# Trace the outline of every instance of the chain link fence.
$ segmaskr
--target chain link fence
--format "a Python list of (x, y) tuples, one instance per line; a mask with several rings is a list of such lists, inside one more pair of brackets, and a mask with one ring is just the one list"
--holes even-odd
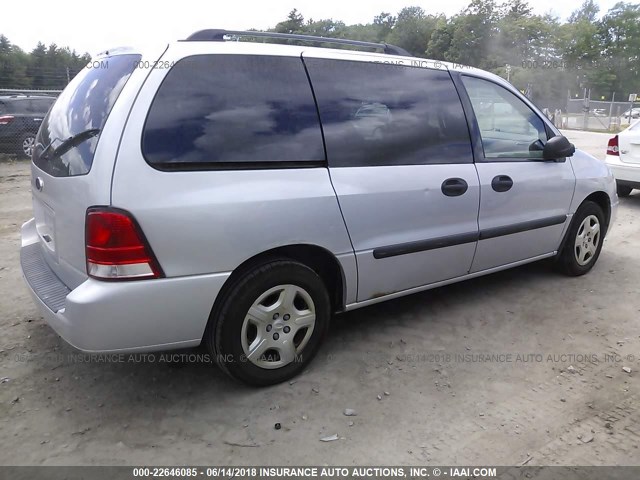
[(61, 90), (32, 90), (0, 89), (0, 156), (15, 156), (21, 159), (30, 159), (34, 146), (37, 132), (47, 112), (59, 94)]
[(619, 132), (640, 119), (640, 102), (636, 103), (625, 101), (615, 101), (615, 95), (610, 99), (591, 100), (589, 90), (585, 90), (580, 98), (569, 95), (565, 102), (554, 109), (550, 108), (543, 108), (543, 111), (553, 122), (559, 128), (589, 131), (612, 132)]
[(615, 132), (624, 129), (640, 117), (640, 108), (635, 107), (631, 102), (626, 102), (606, 101), (601, 100), (595, 101), (587, 97), (579, 99), (569, 99), (568, 101), (566, 114), (563, 119), (565, 128), (584, 130), (605, 131)]

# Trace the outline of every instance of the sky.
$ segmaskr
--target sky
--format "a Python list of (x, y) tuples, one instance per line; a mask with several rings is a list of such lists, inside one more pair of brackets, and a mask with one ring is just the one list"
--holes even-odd
[[(366, 0), (359, 2), (350, 2), (343, 0), (279, 0), (222, 2), (199, 0), (180, 0), (169, 2), (118, 0), (95, 2), (84, 0), (28, 0), (27, 7), (19, 1), (2, 0), (0, 30), (14, 44), (27, 51), (33, 50), (39, 40), (47, 45), (54, 43), (61, 47), (67, 46), (79, 53), (87, 52), (93, 55), (104, 50), (120, 46), (134, 46), (141, 47), (162, 44), (187, 37), (190, 33), (205, 28), (244, 29), (252, 28), (266, 29), (285, 19), (288, 13), (295, 7), (307, 19), (317, 20), (331, 18), (350, 24), (371, 22), (376, 15), (384, 11), (395, 14), (405, 6), (420, 6), (429, 14), (445, 13), (448, 17), (457, 13), (469, 4), (469, 0), (428, 1), (420, 0)], [(529, 0), (536, 14), (552, 13), (564, 20), (582, 1), (560, 2), (556, 0)], [(619, 0), (600, 0), (601, 15)]]

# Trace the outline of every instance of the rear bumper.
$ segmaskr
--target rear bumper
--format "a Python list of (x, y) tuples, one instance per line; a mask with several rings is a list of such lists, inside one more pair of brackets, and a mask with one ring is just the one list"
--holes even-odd
[(634, 184), (639, 186), (634, 188), (640, 188), (640, 168), (640, 164), (623, 163), (618, 156), (607, 155), (605, 160), (612, 172), (616, 180), (617, 181), (623, 184), (627, 184), (631, 186)]
[(33, 298), (48, 324), (66, 341), (77, 349), (88, 352), (138, 352), (190, 347), (200, 345), (213, 303), (229, 273), (138, 281), (104, 282), (89, 278), (72, 291), (57, 277), (45, 260), (35, 230), (35, 223), (33, 219), (22, 225), (22, 238), (21, 261), (23, 276)]

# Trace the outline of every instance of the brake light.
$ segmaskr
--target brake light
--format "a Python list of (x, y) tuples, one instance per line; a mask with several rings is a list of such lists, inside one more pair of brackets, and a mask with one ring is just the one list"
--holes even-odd
[(94, 278), (106, 280), (124, 280), (158, 278), (164, 275), (141, 230), (138, 225), (128, 212), (121, 210), (109, 208), (92, 208), (87, 211), (85, 229), (87, 273)]
[(615, 136), (609, 140), (606, 154), (608, 155), (619, 156), (619, 154), (618, 135)]
[(9, 115), (3, 115), (5, 116), (0, 116), (0, 125), (6, 125), (13, 121), (14, 117), (15, 116)]

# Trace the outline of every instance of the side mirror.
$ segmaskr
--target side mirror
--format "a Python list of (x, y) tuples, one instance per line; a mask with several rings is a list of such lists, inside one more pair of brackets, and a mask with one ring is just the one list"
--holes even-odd
[(575, 152), (575, 147), (565, 136), (559, 135), (548, 140), (543, 149), (543, 160), (556, 160), (572, 156)]

